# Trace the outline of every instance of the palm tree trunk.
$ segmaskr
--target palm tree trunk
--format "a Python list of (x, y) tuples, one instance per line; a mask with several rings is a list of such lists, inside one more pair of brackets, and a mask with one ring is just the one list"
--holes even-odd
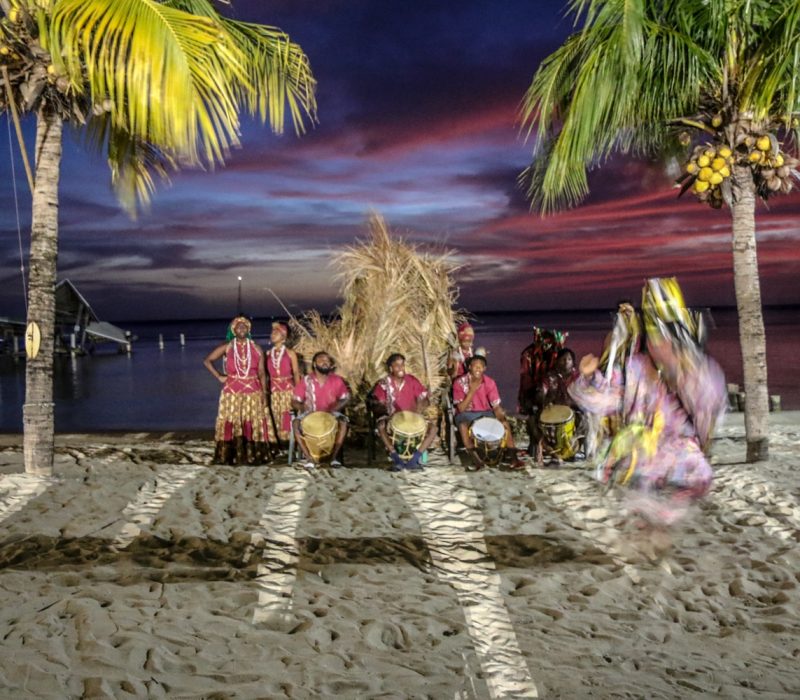
[(755, 231), (755, 185), (750, 167), (738, 165), (734, 167), (734, 197), (732, 206), (734, 279), (739, 323), (739, 334), (742, 357), (745, 397), (745, 423), (747, 446), (747, 463), (768, 459), (768, 394), (765, 333), (762, 313)]
[(28, 359), (26, 366), (26, 397), (23, 410), (25, 473), (50, 476), (53, 470), (54, 436), (53, 369), (55, 314), (55, 294), (58, 235), (58, 191), (62, 145), (62, 122), (58, 117), (41, 111), (37, 116), (35, 182), (32, 198), (32, 219), (28, 300), (28, 322), (35, 322), (39, 325), (41, 336), (40, 350), (35, 359)]

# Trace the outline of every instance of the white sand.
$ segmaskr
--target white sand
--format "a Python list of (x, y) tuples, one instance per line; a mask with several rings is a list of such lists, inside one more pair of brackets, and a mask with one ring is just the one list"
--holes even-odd
[(716, 479), (713, 493), (674, 530), (672, 544), (645, 535), (626, 520), (618, 498), (601, 492), (588, 467), (468, 474), (436, 457), (426, 472), (395, 474), (363, 467), (355, 450), (347, 451), (354, 468), (308, 474), (288, 467), (208, 467), (212, 443), (170, 435), (60, 436), (57, 449), (57, 478), (49, 481), (24, 476), (19, 436), (0, 436), (0, 588), (3, 637), (0, 656), (0, 696), (11, 698), (112, 697), (219, 698), (464, 698), (538, 697), (557, 698), (787, 698), (800, 697), (800, 413), (772, 414), (771, 459), (765, 464), (745, 465), (741, 415), (732, 415), (714, 446)]

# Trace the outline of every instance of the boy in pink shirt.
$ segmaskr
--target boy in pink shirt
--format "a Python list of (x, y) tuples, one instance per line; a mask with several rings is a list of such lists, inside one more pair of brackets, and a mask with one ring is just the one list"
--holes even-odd
[[(475, 470), (485, 466), (475, 450), (475, 446), (469, 433), (469, 428), (473, 421), (481, 417), (494, 417), (503, 424), (506, 432), (506, 445), (511, 452), (515, 454), (515, 445), (512, 433), (508, 424), (495, 381), (485, 374), (487, 360), (478, 354), (467, 360), (466, 373), (456, 379), (453, 385), (453, 402), (456, 410), (455, 423), (458, 428), (463, 443), (473, 462)], [(525, 465), (516, 454), (509, 466), (513, 470), (523, 469)]]

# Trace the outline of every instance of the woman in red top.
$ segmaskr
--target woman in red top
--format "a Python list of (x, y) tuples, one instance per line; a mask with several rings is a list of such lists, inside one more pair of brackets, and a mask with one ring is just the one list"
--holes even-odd
[[(234, 334), (233, 341), (219, 345), (205, 358), (204, 364), (209, 371), (223, 386), (220, 399), (215, 431), (216, 445), (213, 464), (262, 464), (270, 458), (270, 437), (265, 396), (266, 377), (264, 363), (264, 355), (260, 347), (249, 338), (251, 323), (247, 318), (240, 316), (231, 321), (230, 327)], [(225, 375), (219, 372), (212, 363), (224, 357)]]
[(265, 364), (269, 379), (269, 400), (270, 408), (277, 430), (277, 438), (281, 441), (288, 441), (291, 429), (292, 394), (295, 386), (300, 380), (300, 375), (298, 361), (296, 353), (285, 345), (288, 334), (288, 325), (282, 322), (274, 322), (272, 326), (271, 339), (272, 347), (266, 354)]

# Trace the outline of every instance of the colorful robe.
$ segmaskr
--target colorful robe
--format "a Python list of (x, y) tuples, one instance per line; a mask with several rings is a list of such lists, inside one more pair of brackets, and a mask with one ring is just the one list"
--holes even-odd
[(598, 466), (598, 478), (605, 483), (612, 482), (631, 488), (646, 496), (659, 499), (659, 503), (651, 502), (651, 515), (665, 524), (671, 522), (681, 510), (677, 502), (700, 498), (709, 491), (712, 480), (712, 471), (704, 452), (726, 407), (726, 385), (721, 368), (711, 358), (704, 356), (683, 368), (673, 391), (662, 378), (649, 355), (637, 352), (629, 357), (625, 365), (624, 382), (622, 373), (615, 371), (609, 381), (598, 371), (589, 379), (581, 377), (569, 387), (569, 393), (584, 411), (600, 416), (620, 414), (622, 425), (612, 440), (605, 458)]

